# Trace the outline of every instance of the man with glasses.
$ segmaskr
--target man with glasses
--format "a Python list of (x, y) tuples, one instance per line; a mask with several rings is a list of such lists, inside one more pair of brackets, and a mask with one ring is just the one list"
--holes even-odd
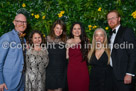
[(26, 30), (27, 26), (27, 20), (25, 15), (21, 14), (17, 14), (14, 19), (13, 23), (15, 27), (13, 30), (5, 34), (1, 37), (0, 38), (0, 54), (1, 52), (0, 57), (0, 91), (24, 91), (24, 76), (23, 72), (24, 66), (24, 54), (22, 46), (21, 48), (18, 46), (25, 43), (25, 39), (23, 37), (24, 34), (22, 33)]
[[(135, 77), (136, 67), (136, 38), (134, 33), (131, 29), (123, 27), (120, 23), (121, 19), (120, 14), (115, 10), (111, 11), (107, 14), (107, 19), (109, 27), (113, 30), (110, 31), (110, 37), (111, 51), (110, 65), (111, 65), (113, 73), (113, 91), (134, 91), (133, 86), (134, 88), (133, 79)], [(133, 46), (126, 46), (124, 47), (120, 46), (124, 43), (128, 44), (127, 45), (131, 44)]]

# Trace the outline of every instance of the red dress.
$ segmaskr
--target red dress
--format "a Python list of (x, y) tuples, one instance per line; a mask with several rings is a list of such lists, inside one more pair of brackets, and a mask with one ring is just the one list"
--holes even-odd
[(76, 46), (69, 48), (69, 61), (67, 74), (68, 86), (69, 91), (89, 91), (89, 74), (87, 65), (86, 61), (82, 61), (82, 53), (81, 53), (79, 45), (77, 46), (79, 47)]

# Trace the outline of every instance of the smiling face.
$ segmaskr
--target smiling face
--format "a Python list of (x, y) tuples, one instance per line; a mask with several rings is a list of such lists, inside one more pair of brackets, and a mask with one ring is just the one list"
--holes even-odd
[(32, 39), (32, 43), (33, 41), (34, 46), (40, 46), (41, 42), (42, 44), (42, 39), (40, 34), (38, 33), (34, 33)]
[(107, 19), (109, 27), (113, 29), (116, 27), (120, 24), (120, 17), (117, 16), (116, 12), (111, 12), (107, 15)]
[(72, 33), (74, 37), (79, 37), (81, 34), (81, 28), (79, 24), (75, 24), (73, 28), (73, 29)]
[(56, 36), (60, 36), (62, 34), (63, 30), (61, 25), (57, 24), (56, 25), (54, 29), (54, 32)]
[(97, 43), (99, 43), (103, 44), (105, 39), (105, 36), (103, 31), (101, 30), (97, 30), (95, 33), (94, 37)]
[(18, 14), (15, 18), (13, 22), (14, 26), (15, 26), (15, 30), (19, 32), (20, 33), (22, 33), (26, 30), (27, 26), (27, 22), (26, 17), (22, 14)]

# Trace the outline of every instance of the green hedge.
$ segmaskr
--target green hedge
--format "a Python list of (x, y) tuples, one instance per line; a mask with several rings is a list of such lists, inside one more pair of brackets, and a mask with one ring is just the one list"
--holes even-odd
[[(26, 15), (27, 13), (28, 21), (28, 27), (27, 31), (29, 31), (29, 32), (35, 29), (37, 29), (41, 31), (46, 35), (48, 35), (50, 28), (54, 21), (58, 19), (62, 19), (66, 23), (67, 27), (67, 32), (69, 33), (70, 28), (73, 22), (78, 21), (83, 23), (85, 27), (85, 29), (89, 38), (91, 39), (92, 37), (93, 31), (94, 33), (95, 28), (100, 27), (105, 28), (107, 33), (110, 30), (107, 23), (106, 16), (107, 12), (114, 9), (117, 9), (120, 13), (122, 17), (122, 25), (129, 27), (134, 29), (135, 33), (136, 33), (136, 8), (136, 1), (134, 0), (113, 0), (115, 1), (107, 0), (1, 0), (0, 3), (0, 36), (6, 32), (7, 32), (13, 29), (14, 27), (12, 23), (13, 20), (16, 13), (19, 12), (24, 12)], [(24, 11), (22, 10), (25, 10), (25, 13)]]

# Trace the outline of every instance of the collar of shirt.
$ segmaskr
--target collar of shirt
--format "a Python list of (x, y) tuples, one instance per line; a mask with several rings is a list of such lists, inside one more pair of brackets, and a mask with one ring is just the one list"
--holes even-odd
[(18, 31), (14, 29), (14, 30), (19, 37), (20, 38), (25, 38), (23, 37), (27, 34), (23, 33), (22, 34), (18, 32)]
[(14, 30), (17, 34), (18, 36), (19, 34), (19, 32), (18, 31), (14, 29)]

